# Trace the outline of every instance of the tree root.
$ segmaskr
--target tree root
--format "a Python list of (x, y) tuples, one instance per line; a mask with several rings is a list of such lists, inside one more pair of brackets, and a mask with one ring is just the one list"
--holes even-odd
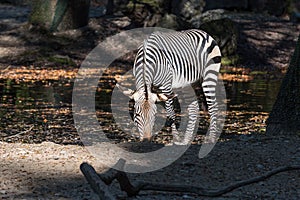
[[(105, 173), (97, 174), (93, 167), (86, 163), (82, 163), (80, 167), (82, 172), (91, 186), (95, 193), (99, 195), (100, 199), (115, 199), (112, 194), (111, 194), (107, 185), (111, 184), (114, 179), (118, 181), (122, 190), (126, 192), (129, 197), (138, 195), (141, 190), (150, 190), (157, 191), (174, 192), (193, 193), (200, 196), (215, 197), (220, 196), (231, 191), (240, 187), (259, 182), (264, 180), (276, 174), (287, 171), (296, 170), (300, 170), (300, 165), (295, 165), (280, 167), (270, 171), (260, 176), (237, 182), (225, 187), (218, 189), (209, 189), (201, 187), (195, 186), (174, 184), (156, 183), (150, 182), (138, 181), (133, 184), (130, 181), (126, 173), (112, 168)], [(122, 169), (125, 164), (125, 160), (120, 159), (116, 165), (118, 169)]]

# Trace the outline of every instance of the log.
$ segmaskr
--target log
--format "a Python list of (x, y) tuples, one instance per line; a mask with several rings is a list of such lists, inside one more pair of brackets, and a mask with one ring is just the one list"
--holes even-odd
[(86, 179), (92, 188), (95, 193), (99, 196), (100, 200), (114, 200), (116, 199), (111, 193), (107, 184), (103, 181), (99, 177), (97, 173), (93, 167), (87, 163), (83, 163), (80, 165), (80, 169), (84, 175)]
[[(138, 195), (140, 191), (145, 190), (172, 192), (193, 193), (201, 196), (212, 197), (216, 197), (232, 191), (243, 186), (244, 186), (262, 181), (276, 174), (287, 171), (296, 170), (300, 170), (300, 165), (295, 165), (280, 167), (270, 171), (260, 176), (237, 182), (229, 185), (220, 189), (209, 189), (201, 187), (188, 185), (170, 184), (162, 183), (158, 183), (139, 181), (132, 183), (125, 172), (117, 170), (112, 168), (106, 172), (101, 174), (97, 174), (93, 168), (86, 163), (84, 164), (84, 172), (88, 174), (84, 176), (86, 176), (94, 191), (99, 195), (100, 199), (103, 199), (103, 194), (109, 194), (109, 191), (107, 187), (102, 184), (110, 184), (115, 178), (119, 182), (121, 189), (126, 192), (129, 197)], [(119, 169), (123, 169), (125, 162), (124, 160), (120, 159), (117, 164)], [(102, 180), (97, 180), (100, 178)]]
[[(157, 191), (172, 192), (193, 193), (198, 195), (200, 196), (213, 197), (217, 197), (232, 191), (238, 188), (265, 180), (270, 177), (274, 175), (285, 171), (296, 170), (300, 170), (300, 165), (298, 166), (287, 166), (278, 168), (268, 172), (261, 176), (259, 176), (249, 179), (237, 182), (223, 188), (219, 189), (209, 189), (201, 187), (188, 185), (170, 184), (160, 183), (142, 182), (138, 182), (134, 184), (136, 188), (131, 188), (131, 190), (135, 191), (136, 195), (142, 190), (150, 190)], [(128, 180), (124, 177), (118, 177), (117, 180), (119, 181), (120, 185), (126, 183)], [(125, 186), (121, 186), (122, 188), (126, 188), (126, 184)], [(122, 182), (118, 180), (123, 178)]]

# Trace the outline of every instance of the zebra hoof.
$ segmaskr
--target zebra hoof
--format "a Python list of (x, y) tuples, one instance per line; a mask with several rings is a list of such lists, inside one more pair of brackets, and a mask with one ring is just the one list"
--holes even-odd
[(209, 138), (205, 138), (203, 143), (209, 144), (213, 144), (217, 142), (218, 141), (214, 138), (207, 137)]
[(184, 146), (189, 145), (189, 142), (183, 141), (184, 142), (180, 142), (176, 141), (175, 143), (174, 141), (174, 144), (180, 146)]

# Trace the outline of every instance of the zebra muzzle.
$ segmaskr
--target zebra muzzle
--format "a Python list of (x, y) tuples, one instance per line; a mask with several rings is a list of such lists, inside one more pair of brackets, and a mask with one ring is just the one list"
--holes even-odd
[(152, 140), (152, 135), (148, 133), (146, 134), (144, 134), (142, 138), (141, 136), (141, 141), (144, 142), (151, 142)]
[(144, 143), (148, 143), (152, 141), (152, 138), (143, 138), (142, 141)]

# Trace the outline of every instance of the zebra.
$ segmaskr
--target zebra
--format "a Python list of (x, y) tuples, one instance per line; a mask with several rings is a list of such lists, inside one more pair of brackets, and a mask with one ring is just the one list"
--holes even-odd
[[(216, 100), (216, 89), (219, 71), (221, 66), (221, 52), (215, 40), (208, 34), (202, 30), (192, 29), (192, 30), (165, 32), (152, 32), (138, 49), (133, 66), (133, 74), (135, 78), (136, 91), (131, 90), (117, 84), (116, 86), (126, 95), (135, 100), (134, 111), (134, 123), (138, 130), (140, 140), (151, 140), (153, 136), (152, 130), (154, 126), (155, 116), (157, 111), (156, 102), (164, 101), (167, 115), (171, 121), (171, 128), (173, 136), (173, 143), (180, 144), (188, 142), (179, 141), (178, 132), (175, 123), (175, 114), (173, 102), (175, 95), (173, 89), (187, 86), (200, 80), (202, 88), (204, 93), (210, 117), (210, 125), (209, 130), (212, 137), (218, 132), (217, 124), (218, 104)], [(158, 92), (153, 91), (153, 88), (158, 88)]]

